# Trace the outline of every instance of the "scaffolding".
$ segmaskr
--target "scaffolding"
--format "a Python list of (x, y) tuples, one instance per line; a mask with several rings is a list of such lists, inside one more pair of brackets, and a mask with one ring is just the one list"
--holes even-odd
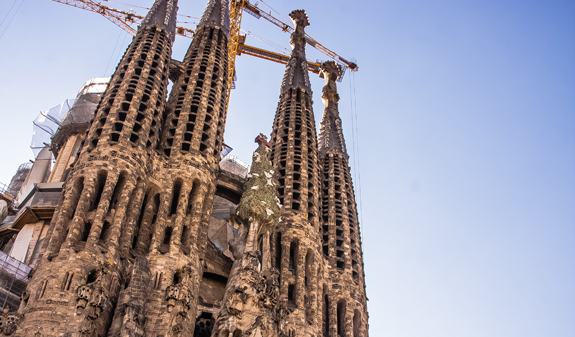
[(6, 191), (14, 198), (15, 198), (23, 185), (32, 166), (32, 163), (28, 162), (29, 163), (24, 163), (19, 166), (16, 172), (12, 178), (10, 183)]
[(27, 285), (32, 268), (27, 265), (0, 251), (0, 299), (1, 309), (8, 308), (12, 310), (17, 310), (20, 303), (20, 298)]
[(224, 156), (219, 165), (222, 170), (229, 172), (244, 178), (246, 177), (249, 171), (249, 165), (243, 162), (238, 158), (232, 155), (228, 154)]
[(0, 183), (0, 193), (2, 193), (2, 194), (8, 191), (9, 187), (9, 186), (1, 182)]
[(60, 104), (46, 111), (41, 111), (33, 122), (33, 132), (32, 141), (30, 146), (34, 153), (35, 158), (43, 148), (50, 143), (50, 139), (56, 132), (62, 119), (72, 107), (75, 101), (74, 99), (68, 99)]

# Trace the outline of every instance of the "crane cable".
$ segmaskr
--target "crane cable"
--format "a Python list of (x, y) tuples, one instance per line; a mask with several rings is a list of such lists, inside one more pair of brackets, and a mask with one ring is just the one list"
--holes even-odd
[(268, 4), (262, 0), (260, 0), (260, 1), (276, 13), (289, 22), (291, 20), (289, 19), (284, 16), (279, 12), (272, 7)]
[[(271, 47), (276, 49), (285, 56), (287, 57), (291, 56), (288, 54), (292, 51), (270, 40), (256, 34), (250, 31), (247, 31), (243, 29), (240, 29), (241, 32), (251, 36), (260, 41), (264, 43), (269, 45)], [(307, 63), (312, 63), (317, 62), (307, 58), (305, 59), (309, 62)]]
[[(150, 9), (151, 8), (135, 5), (126, 3), (110, 0), (104, 0), (102, 1), (113, 3), (131, 7), (133, 7), (147, 10), (148, 12)], [(177, 14), (177, 16), (185, 17), (195, 19), (199, 19), (201, 18), (195, 17), (194, 17), (182, 14)]]
[(3, 25), (10, 12), (11, 12), (13, 8), (17, 2), (19, 0), (15, 0), (9, 10), (6, 14), (4, 18), (0, 24), (0, 28)]
[(122, 48), (124, 45), (126, 38), (128, 35), (131, 36), (128, 32), (124, 32), (124, 37), (121, 44), (120, 44), (118, 49), (118, 53), (116, 57), (116, 64), (118, 64), (120, 60), (120, 58), (122, 54)]
[(118, 4), (127, 6), (132, 7), (134, 7), (147, 10), (148, 12), (150, 9), (151, 8), (135, 5), (129, 4), (121, 2), (119, 2), (111, 0), (103, 0), (104, 2), (108, 2)]
[(361, 178), (359, 142), (359, 137), (357, 113), (357, 107), (355, 77), (355, 73), (351, 71), (350, 82), (350, 110), (352, 126), (352, 152), (354, 159), (353, 158), (354, 179), (356, 182), (357, 197), (358, 211), (357, 209), (360, 231), (360, 237), (363, 241), (363, 217), (362, 206), (361, 183)]
[[(18, 7), (17, 8), (10, 20), (6, 26), (4, 30), (0, 35), (0, 39), (1, 39), (9, 27), (12, 21), (18, 12), (25, 0), (22, 0), (22, 1)], [(7, 13), (3, 20), (2, 19), (2, 24), (0, 24), (0, 26), (4, 23), (9, 14), (12, 10), (14, 6), (17, 2), (19, 0), (15, 0), (10, 9)]]
[(112, 52), (104, 73), (104, 77), (108, 76), (107, 75), (108, 69), (111, 63), (117, 47), (119, 41), (122, 35), (123, 30), (120, 30), (120, 32), (117, 39)]
[(243, 29), (240, 29), (241, 31), (242, 32), (253, 37), (258, 40), (276, 49), (281, 52), (285, 55), (288, 56), (285, 52), (285, 51), (289, 51), (288, 49), (272, 41), (262, 37), (250, 31), (247, 31)]

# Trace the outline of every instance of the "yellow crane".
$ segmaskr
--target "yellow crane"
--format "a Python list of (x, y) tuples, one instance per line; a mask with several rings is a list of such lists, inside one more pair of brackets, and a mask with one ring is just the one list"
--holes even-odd
[[(245, 44), (245, 35), (240, 34), (243, 11), (245, 11), (257, 18), (263, 18), (282, 29), (285, 32), (293, 32), (294, 28), (271, 15), (271, 14), (261, 10), (255, 5), (246, 0), (230, 0), (230, 32), (228, 58), (228, 101), (229, 103), (230, 92), (234, 85), (235, 61), (237, 55), (246, 54), (283, 64), (287, 64), (289, 56), (250, 46)], [(97, 3), (92, 0), (51, 0), (53, 1), (100, 14), (127, 32), (132, 35), (136, 35), (136, 30), (130, 25), (138, 25), (145, 17), (133, 13), (124, 11)], [(341, 79), (347, 68), (353, 71), (358, 71), (358, 66), (353, 62), (348, 61), (322, 45), (306, 33), (306, 40), (308, 44), (333, 59), (341, 65)], [(176, 34), (186, 37), (191, 38), (195, 32), (191, 29), (178, 26), (176, 29)], [(308, 68), (310, 72), (319, 73), (320, 64), (308, 61)], [(133, 5), (123, 4), (129, 6)]]

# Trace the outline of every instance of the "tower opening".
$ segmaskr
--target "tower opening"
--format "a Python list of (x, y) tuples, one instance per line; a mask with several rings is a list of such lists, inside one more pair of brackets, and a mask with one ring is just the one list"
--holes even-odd
[(98, 172), (96, 182), (97, 186), (96, 187), (96, 194), (95, 198), (92, 203), (90, 209), (90, 211), (94, 210), (98, 207), (104, 189), (108, 174), (107, 171), (102, 170)]
[(281, 233), (279, 232), (277, 233), (276, 242), (275, 252), (276, 254), (276, 268), (281, 271), (281, 264), (282, 254), (281, 237)]
[(170, 211), (170, 215), (172, 215), (176, 214), (178, 206), (182, 184), (182, 181), (179, 179), (175, 181), (172, 194), (172, 201)]
[(345, 320), (346, 312), (346, 304), (345, 300), (340, 300), (337, 305), (337, 331), (338, 335), (343, 336), (347, 335), (346, 334), (345, 328), (346, 326)]
[(163, 244), (165, 245), (169, 245), (170, 243), (171, 238), (173, 230), (172, 227), (168, 227), (170, 226), (166, 227), (164, 233), (164, 237)]

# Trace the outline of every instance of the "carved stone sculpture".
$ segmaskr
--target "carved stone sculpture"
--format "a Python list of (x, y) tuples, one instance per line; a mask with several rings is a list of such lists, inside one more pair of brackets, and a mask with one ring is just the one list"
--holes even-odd
[(279, 296), (279, 280), (278, 282), (279, 272), (274, 268), (266, 271), (263, 274), (258, 287), (260, 303), (264, 308), (271, 309), (277, 305)]
[(3, 335), (7, 336), (11, 335), (15, 332), (22, 317), (23, 316), (19, 314), (14, 312), (9, 312), (9, 309), (4, 309), (3, 313), (0, 316), (0, 330)]
[(79, 309), (84, 309), (89, 301), (90, 301), (92, 291), (92, 287), (89, 285), (87, 285), (83, 284), (85, 285), (80, 285), (77, 290), (77, 295), (78, 295), (76, 307)]
[(168, 312), (172, 312), (173, 309), (178, 303), (181, 304), (183, 310), (187, 312), (191, 307), (193, 299), (193, 295), (188, 288), (190, 283), (191, 277), (192, 272), (190, 267), (184, 266), (176, 272), (176, 276), (175, 279), (178, 280), (176, 284), (172, 284), (166, 288), (166, 298), (167, 302)]

